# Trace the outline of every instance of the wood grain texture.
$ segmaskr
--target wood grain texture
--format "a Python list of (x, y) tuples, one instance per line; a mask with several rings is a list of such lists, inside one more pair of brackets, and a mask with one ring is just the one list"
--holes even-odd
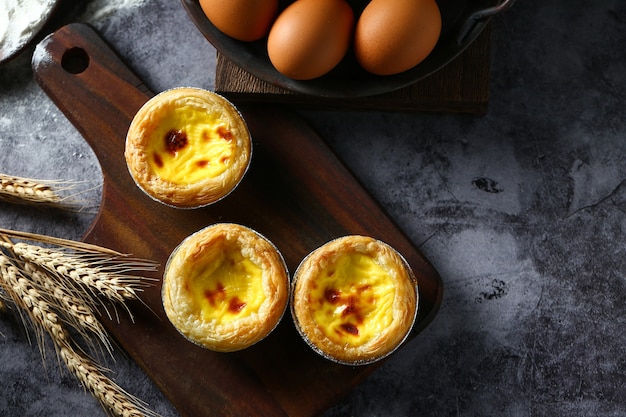
[(267, 83), (234, 64), (218, 52), (215, 85), (215, 91), (237, 102), (262, 102), (287, 103), (304, 107), (331, 107), (339, 109), (364, 109), (388, 111), (464, 113), (476, 115), (484, 115), (488, 107), (489, 97), (490, 52), (490, 25), (488, 23), (477, 39), (455, 59), (435, 73), (413, 84), (398, 90), (376, 96), (344, 99), (316, 97), (299, 94)]
[(212, 223), (229, 221), (247, 225), (265, 235), (281, 250), (291, 273), (308, 252), (333, 238), (351, 233), (367, 234), (391, 244), (406, 257), (419, 279), (420, 301), (418, 320), (411, 337), (418, 335), (433, 319), (441, 303), (442, 285), (437, 273), (312, 129), (298, 116), (279, 107), (240, 107), (253, 136), (253, 162), (241, 185), (225, 199), (214, 205), (196, 210), (183, 210), (168, 207), (153, 201), (136, 187), (127, 170), (123, 153), (126, 132), (135, 113), (152, 95), (91, 27), (80, 24), (71, 24), (52, 34), (38, 46), (33, 59), (33, 70), (38, 83), (88, 141), (99, 160), (104, 176), (103, 200), (94, 224), (85, 236), (85, 241), (160, 262), (161, 267), (153, 276), (159, 283), (142, 293), (142, 301), (131, 305), (134, 322), (121, 311), (119, 321), (102, 320), (118, 342), (155, 382), (183, 416), (311, 416), (320, 413), (344, 395), (377, 366), (349, 367), (334, 364), (318, 356), (300, 339), (288, 313), (269, 338), (244, 351), (228, 354), (212, 352), (184, 340), (167, 320), (161, 305), (160, 284), (164, 264), (174, 247), (188, 235)]

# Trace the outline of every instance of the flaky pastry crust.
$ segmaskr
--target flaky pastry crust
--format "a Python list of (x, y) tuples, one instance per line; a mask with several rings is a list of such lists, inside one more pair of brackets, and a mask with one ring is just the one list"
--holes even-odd
[[(127, 133), (125, 148), (125, 157), (130, 174), (138, 186), (152, 198), (172, 206), (184, 208), (200, 207), (216, 202), (231, 192), (242, 179), (249, 166), (252, 150), (250, 134), (243, 117), (230, 102), (218, 94), (200, 88), (175, 88), (158, 94), (143, 105), (134, 117)], [(163, 173), (169, 168), (171, 176)], [(220, 151), (216, 153), (216, 144)]]
[[(289, 300), (289, 278), (284, 260), (273, 244), (253, 230), (241, 225), (224, 223), (210, 226), (186, 238), (172, 253), (166, 267), (163, 280), (162, 299), (166, 315), (177, 330), (190, 341), (212, 350), (226, 352), (244, 349), (263, 339), (275, 328), (283, 315)], [(249, 275), (244, 280), (259, 280), (254, 282), (237, 280), (228, 285), (223, 277), (234, 270), (227, 263), (233, 259), (237, 259), (260, 271), (254, 278)], [(215, 288), (221, 288), (222, 293), (208, 302), (202, 297), (217, 293)], [(241, 292), (241, 288), (247, 286), (253, 289)], [(219, 268), (223, 268), (220, 273), (210, 273)], [(227, 312), (219, 313), (220, 309)]]
[(418, 305), (417, 282), (408, 264), (400, 254), (388, 245), (370, 237), (353, 235), (336, 239), (322, 246), (311, 253), (303, 260), (294, 274), (292, 286), (291, 311), (296, 327), (307, 343), (322, 356), (340, 363), (354, 365), (367, 364), (381, 359), (395, 350), (408, 336), (416, 317)]

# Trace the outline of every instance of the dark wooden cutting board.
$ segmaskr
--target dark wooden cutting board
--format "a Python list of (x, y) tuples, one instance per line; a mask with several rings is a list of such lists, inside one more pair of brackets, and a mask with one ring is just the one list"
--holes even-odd
[(92, 227), (84, 237), (85, 241), (158, 262), (162, 265), (153, 276), (158, 282), (141, 294), (143, 303), (130, 304), (134, 322), (121, 309), (119, 321), (105, 321), (106, 326), (117, 341), (154, 381), (182, 415), (191, 417), (214, 416), (311, 416), (320, 413), (343, 396), (377, 366), (351, 367), (334, 364), (319, 357), (301, 341), (288, 314), (268, 338), (249, 349), (231, 354), (217, 353), (197, 347), (182, 338), (165, 317), (160, 300), (160, 280), (163, 265), (174, 247), (186, 236), (205, 226), (217, 222), (235, 222), (252, 227), (273, 241), (283, 254), (291, 273), (306, 254), (332, 238), (347, 234), (367, 234), (391, 244), (407, 258), (419, 280), (420, 301), (418, 321), (411, 337), (416, 337), (433, 319), (441, 303), (442, 287), (438, 274), (313, 130), (295, 114), (278, 107), (248, 106), (241, 109), (253, 136), (253, 162), (243, 182), (230, 196), (213, 206), (195, 210), (183, 210), (166, 207), (149, 199), (136, 187), (127, 171), (123, 155), (125, 135), (134, 113), (153, 95), (91, 27), (81, 24), (72, 24), (62, 28), (38, 44), (33, 59), (33, 74), (43, 89), (81, 133), (93, 149), (101, 165), (104, 181), (101, 207)]

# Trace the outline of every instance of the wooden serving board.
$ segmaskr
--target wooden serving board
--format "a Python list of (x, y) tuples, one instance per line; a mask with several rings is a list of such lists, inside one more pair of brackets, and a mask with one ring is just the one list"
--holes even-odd
[(308, 252), (333, 238), (347, 234), (367, 234), (390, 243), (406, 257), (418, 277), (420, 294), (419, 316), (412, 338), (425, 328), (435, 316), (441, 302), (442, 286), (438, 274), (311, 128), (296, 115), (277, 107), (254, 106), (241, 108), (253, 136), (253, 162), (244, 180), (234, 192), (221, 202), (203, 209), (185, 210), (170, 208), (149, 199), (136, 187), (128, 173), (123, 155), (125, 135), (134, 113), (153, 95), (124, 64), (91, 27), (81, 24), (71, 24), (60, 29), (39, 44), (33, 58), (34, 75), (43, 89), (89, 142), (99, 160), (104, 176), (103, 197), (99, 214), (83, 240), (139, 257), (158, 261), (161, 265), (153, 277), (159, 280), (142, 294), (142, 303), (131, 304), (134, 323), (120, 310), (120, 321), (103, 321), (115, 339), (155, 382), (183, 416), (311, 416), (322, 412), (343, 396), (377, 366), (350, 367), (334, 364), (318, 356), (299, 337), (288, 313), (277, 329), (263, 341), (244, 351), (226, 354), (202, 349), (183, 339), (167, 320), (161, 305), (160, 282), (163, 266), (173, 248), (186, 236), (214, 222), (235, 222), (252, 227), (273, 241), (282, 252), (291, 273)]

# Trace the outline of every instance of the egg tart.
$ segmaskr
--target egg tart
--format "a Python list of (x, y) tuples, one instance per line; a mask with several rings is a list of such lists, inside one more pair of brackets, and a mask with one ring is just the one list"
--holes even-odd
[(152, 198), (171, 206), (186, 208), (200, 207), (216, 202), (231, 192), (240, 182), (249, 166), (252, 148), (249, 130), (243, 118), (234, 105), (218, 94), (199, 88), (175, 88), (156, 95), (141, 107), (134, 117), (127, 133), (125, 148), (125, 157), (129, 171), (136, 184)]
[(192, 342), (214, 351), (227, 352), (244, 349), (263, 339), (277, 326), (285, 311), (289, 300), (289, 281), (287, 268), (281, 254), (271, 242), (252, 229), (236, 224), (223, 223), (209, 226), (189, 236), (173, 251), (166, 265), (163, 279), (162, 296), (163, 307), (169, 320), (180, 333)]
[(293, 277), (291, 302), (291, 311), (296, 327), (303, 338), (316, 352), (329, 359), (341, 364), (356, 365), (371, 363), (381, 359), (393, 352), (407, 337), (414, 323), (418, 307), (418, 292), (416, 280), (406, 261), (396, 250), (381, 241), (366, 236), (350, 235), (333, 240), (313, 251), (299, 265)]

